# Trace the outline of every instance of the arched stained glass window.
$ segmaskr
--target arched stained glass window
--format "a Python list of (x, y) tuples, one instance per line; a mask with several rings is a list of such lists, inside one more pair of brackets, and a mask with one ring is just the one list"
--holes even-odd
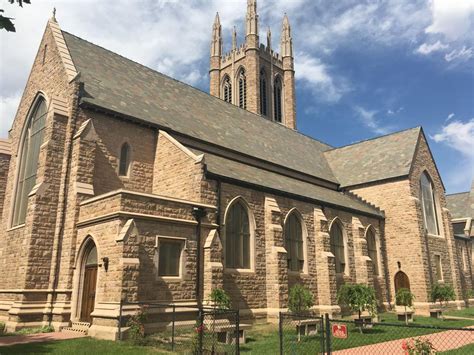
[(126, 176), (129, 174), (130, 158), (130, 147), (128, 143), (124, 143), (121, 148), (120, 154), (119, 167), (119, 175), (122, 176)]
[(19, 162), (19, 166), (13, 214), (12, 225), (14, 226), (19, 225), (25, 222), (27, 209), (28, 196), (36, 182), (40, 149), (43, 142), (44, 133), (46, 121), (47, 111), (46, 101), (43, 97), (39, 97), (36, 101), (26, 122), (26, 126), (23, 134), (20, 151)]
[(245, 71), (246, 70), (242, 69), (241, 70), (238, 77), (239, 89), (239, 107), (245, 109), (246, 109), (246, 78)]
[(367, 243), (368, 255), (372, 261), (373, 269), (373, 271), (375, 275), (379, 275), (378, 253), (378, 247), (377, 243), (376, 236), (373, 230), (370, 228), (367, 232)]
[(420, 181), (421, 191), (421, 198), (423, 213), (425, 227), (428, 233), (435, 235), (439, 235), (439, 230), (434, 191), (434, 187), (430, 179), (426, 173), (422, 173)]
[(226, 215), (225, 228), (225, 263), (227, 268), (233, 268), (250, 269), (250, 256), (251, 252), (250, 239), (250, 235), (249, 216), (246, 207), (240, 202), (236, 202), (231, 206)]
[(229, 102), (227, 103), (232, 103), (232, 86), (231, 81), (229, 76), (226, 76), (223, 82), (223, 97), (224, 101)]
[(303, 239), (302, 226), (300, 220), (296, 214), (297, 213), (291, 213), (287, 218), (285, 225), (285, 244), (287, 252), (288, 268), (292, 271), (296, 271), (300, 272), (303, 271), (304, 265), (304, 250)]
[(277, 122), (281, 123), (282, 121), (282, 84), (281, 80), (279, 76), (277, 76), (274, 82), (274, 120)]
[(345, 243), (343, 233), (341, 226), (338, 222), (332, 224), (330, 232), (330, 245), (331, 251), (335, 258), (336, 273), (344, 273), (346, 268), (345, 249)]

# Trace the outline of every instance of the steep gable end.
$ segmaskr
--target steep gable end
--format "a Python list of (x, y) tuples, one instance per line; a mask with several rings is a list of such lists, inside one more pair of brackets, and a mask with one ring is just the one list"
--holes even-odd
[(66, 44), (61, 30), (58, 24), (53, 18), (48, 21), (48, 25), (52, 32), (56, 45), (67, 75), (70, 82), (76, 77), (78, 73), (75, 66), (73, 62), (68, 48)]

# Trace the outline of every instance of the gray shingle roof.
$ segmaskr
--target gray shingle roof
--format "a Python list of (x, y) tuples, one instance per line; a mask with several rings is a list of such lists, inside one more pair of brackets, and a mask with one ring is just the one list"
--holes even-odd
[(446, 195), (447, 207), (450, 210), (452, 218), (467, 218), (469, 217), (474, 218), (473, 212), (473, 208), (470, 208), (470, 192), (461, 193)]
[(211, 143), (294, 170), (336, 183), (338, 183), (322, 152), (332, 147), (237, 107), (116, 54), (63, 31), (64, 38), (84, 86), (85, 94), (82, 99), (83, 102), (110, 110)]
[(312, 184), (252, 166), (248, 165), (208, 153), (203, 153), (197, 150), (191, 149), (197, 154), (204, 154), (208, 172), (221, 176), (271, 189), (277, 192), (281, 192), (299, 196), (316, 201), (324, 205), (340, 206), (374, 216), (383, 217), (385, 214), (375, 207), (357, 198), (350, 194), (333, 190)]
[(419, 126), (411, 129), (399, 132), (335, 149), (329, 150), (324, 153), (336, 177), (339, 181), (342, 187), (350, 186), (392, 178), (408, 175), (410, 171), (411, 166), (421, 129)]

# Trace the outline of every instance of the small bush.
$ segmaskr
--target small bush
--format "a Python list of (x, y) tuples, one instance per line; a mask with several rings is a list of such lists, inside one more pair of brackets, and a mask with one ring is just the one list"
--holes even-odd
[(289, 292), (288, 309), (293, 313), (300, 314), (308, 311), (313, 305), (313, 296), (310, 290), (300, 284), (296, 284), (291, 288)]
[(455, 300), (455, 294), (454, 290), (452, 286), (447, 284), (446, 285), (436, 284), (432, 287), (431, 291), (430, 296), (432, 302), (434, 303), (439, 302), (441, 307), (443, 307), (443, 302), (446, 307), (448, 303), (448, 302), (454, 300)]
[(146, 311), (146, 307), (143, 307), (134, 315), (128, 320), (127, 325), (129, 327), (129, 336), (131, 341), (136, 345), (146, 345), (145, 332), (145, 327), (144, 323), (147, 319), (148, 315)]
[(396, 305), (404, 306), (405, 308), (405, 322), (408, 326), (408, 316), (406, 312), (407, 312), (407, 307), (412, 307), (415, 297), (414, 295), (409, 289), (405, 288), (401, 288), (397, 291), (396, 296)]
[(45, 333), (54, 332), (54, 327), (50, 326), (41, 326), (43, 327), (29, 328), (24, 328), (15, 332), (15, 334), (24, 335), (34, 334)]
[(413, 338), (408, 341), (404, 341), (402, 344), (402, 348), (405, 352), (408, 355), (425, 355), (434, 354), (436, 350), (435, 349), (433, 345), (428, 339), (420, 338)]
[(214, 288), (216, 289), (213, 289), (210, 295), (210, 301), (211, 301), (214, 308), (217, 309), (221, 310), (230, 309), (231, 303), (231, 302), (229, 297), (223, 289), (219, 288)]
[(361, 317), (361, 312), (367, 310), (372, 317), (377, 316), (377, 303), (375, 291), (373, 287), (367, 286), (363, 284), (345, 284), (340, 288), (338, 292), (337, 297), (338, 302), (349, 307), (353, 312), (358, 312), (359, 320)]
[(1, 322), (0, 323), (0, 334), (3, 334), (5, 331), (5, 323)]

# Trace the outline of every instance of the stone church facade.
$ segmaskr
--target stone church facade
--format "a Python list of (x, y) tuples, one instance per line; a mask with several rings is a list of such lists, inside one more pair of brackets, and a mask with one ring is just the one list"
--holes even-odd
[(461, 307), (468, 302), (465, 283), (461, 283), (454, 236), (442, 181), (422, 129), (415, 128), (336, 149), (297, 132), (292, 38), (288, 17), (283, 18), (280, 54), (273, 50), (269, 32), (266, 46), (260, 45), (256, 0), (248, 0), (245, 43), (238, 46), (235, 39), (230, 53), (223, 53), (220, 19), (217, 15), (212, 32), (209, 95), (63, 31), (53, 17), (48, 23), (8, 138), (0, 141), (0, 315), (9, 330), (51, 323), (58, 328), (76, 320), (90, 323), (89, 335), (115, 339), (120, 300), (197, 305), (207, 300), (212, 288), (224, 288), (243, 317), (256, 320), (273, 320), (287, 305), (288, 289), (298, 282), (310, 288), (314, 298), (316, 312), (340, 313), (335, 294), (342, 283), (364, 283), (375, 287), (380, 307), (392, 307), (396, 288), (409, 287), (416, 296), (416, 309), (425, 313), (429, 308), (428, 291), (436, 281), (453, 285), (458, 299), (451, 305)]

